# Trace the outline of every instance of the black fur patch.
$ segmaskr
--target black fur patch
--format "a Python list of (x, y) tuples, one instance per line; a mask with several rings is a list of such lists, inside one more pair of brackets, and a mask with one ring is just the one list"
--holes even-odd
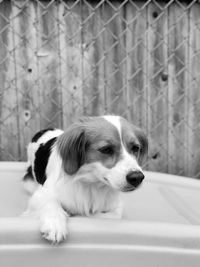
[(52, 131), (56, 129), (52, 128), (47, 128), (49, 129), (45, 129), (38, 132), (34, 135), (31, 141), (33, 142), (37, 142), (40, 137), (44, 134), (49, 131)]
[(34, 179), (33, 176), (32, 172), (32, 168), (30, 165), (27, 169), (26, 173), (23, 178), (24, 181), (31, 180), (29, 179), (33, 180)]
[(49, 141), (44, 144), (41, 144), (38, 149), (35, 155), (34, 167), (34, 171), (36, 179), (39, 184), (44, 184), (44, 183), (46, 180), (46, 167), (51, 153), (51, 149), (57, 139), (57, 137), (50, 139)]

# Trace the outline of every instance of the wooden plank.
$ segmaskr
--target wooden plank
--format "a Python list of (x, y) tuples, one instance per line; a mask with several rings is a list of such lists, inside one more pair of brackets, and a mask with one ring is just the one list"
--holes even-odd
[(58, 24), (59, 30), (59, 49), (60, 53), (59, 60), (59, 70), (60, 74), (59, 79), (62, 92), (62, 106), (63, 124), (63, 128), (65, 128), (77, 118), (83, 114), (83, 108), (82, 110), (83, 102), (82, 82), (83, 72), (82, 51), (81, 32), (81, 7), (80, 2), (76, 4), (72, 1), (67, 1), (67, 3), (61, 2), (59, 5), (59, 11), (58, 16), (59, 20)]
[(19, 11), (18, 15), (15, 19), (14, 31), (16, 43), (15, 51), (16, 65), (16, 81), (20, 99), (18, 103), (18, 109), (19, 131), (20, 138), (19, 140), (20, 154), (18, 160), (26, 160), (26, 148), (32, 137), (34, 133), (40, 129), (40, 116), (37, 111), (38, 107), (38, 88), (36, 84), (38, 77), (36, 59), (37, 42), (36, 37), (36, 29), (33, 25), (36, 20), (36, 16), (35, 7), (32, 3), (28, 3), (24, 1), (19, 1), (17, 4)]
[(125, 7), (126, 21), (126, 48), (127, 78), (127, 96), (126, 101), (127, 105), (128, 119), (140, 127), (145, 129), (147, 124), (146, 119), (146, 106), (147, 104), (145, 83), (146, 69), (146, 44), (146, 31), (147, 33), (146, 25), (147, 25), (146, 21), (147, 17), (146, 7), (143, 9), (144, 3), (143, 1), (141, 2), (137, 2), (134, 6), (132, 3), (128, 2)]
[(104, 82), (105, 90), (104, 88), (105, 93), (106, 103), (105, 108), (107, 113), (122, 114), (122, 115), (126, 113), (126, 105), (124, 93), (125, 89), (124, 85), (126, 84), (126, 61), (125, 45), (124, 41), (125, 37), (125, 26), (122, 19), (123, 15), (123, 10), (120, 6), (120, 2), (112, 2), (112, 6), (106, 3), (102, 12), (103, 20), (105, 25), (104, 38), (104, 45), (105, 55), (104, 66), (105, 70), (104, 74), (105, 84)]
[(190, 11), (189, 30), (190, 28), (189, 35), (190, 36), (189, 43), (189, 53), (190, 59), (188, 68), (189, 74), (189, 86), (188, 103), (189, 101), (188, 108), (188, 122), (187, 120), (188, 128), (188, 175), (191, 177), (195, 177), (200, 178), (200, 128), (200, 90), (199, 92), (200, 84), (200, 77), (199, 73), (200, 65), (200, 5), (196, 4), (191, 7)]
[(40, 128), (53, 127), (62, 127), (62, 117), (61, 92), (59, 91), (60, 87), (58, 85), (58, 56), (59, 52), (58, 43), (59, 38), (57, 21), (56, 21), (58, 12), (57, 11), (57, 2), (50, 2), (42, 1), (42, 3), (38, 2), (37, 11), (37, 58), (38, 80), (38, 98), (40, 110)]
[[(13, 50), (14, 46), (13, 42), (13, 34), (11, 25), (9, 25), (10, 19), (13, 15), (10, 2), (4, 1), (0, 3), (0, 9), (3, 16), (0, 16), (0, 32), (1, 30), (0, 40), (1, 44), (0, 49), (0, 84), (1, 82), (0, 91), (0, 160), (13, 160), (18, 158), (18, 146), (14, 145), (12, 140), (18, 140), (17, 127), (17, 112), (15, 108), (16, 106), (16, 93), (14, 83), (14, 57)], [(12, 112), (15, 111), (15, 114)], [(10, 53), (7, 52), (10, 51)]]
[[(18, 39), (16, 35), (15, 31), (18, 26), (18, 18), (17, 16), (20, 11), (16, 6), (11, 6), (9, 2), (3, 2), (0, 6), (5, 18), (1, 17), (0, 24), (1, 22), (1, 31), (5, 27), (4, 33), (5, 34), (1, 35), (2, 41), (6, 46), (6, 51), (4, 46), (1, 46), (1, 59), (4, 60), (3, 56), (6, 56), (6, 61), (1, 67), (2, 74), (1, 79), (2, 79), (1, 90), (2, 103), (1, 110), (1, 160), (17, 160), (20, 154), (19, 141), (19, 126), (18, 107), (20, 99), (19, 92), (18, 91), (16, 73), (17, 75), (16, 64), (16, 56), (15, 51), (18, 44)], [(10, 26), (6, 28), (8, 21), (10, 21)]]
[(83, 110), (84, 114), (91, 115), (98, 115), (104, 113), (104, 98), (105, 100), (104, 91), (104, 53), (103, 44), (104, 46), (103, 37), (104, 25), (102, 19), (102, 6), (97, 3), (92, 3), (92, 2), (82, 6), (82, 28), (83, 64), (83, 93), (84, 97), (83, 106)]
[[(29, 34), (31, 31), (30, 23), (30, 19), (32, 12), (28, 12), (28, 7), (26, 1), (18, 1), (17, 4), (12, 3), (12, 14), (10, 18), (11, 23), (12, 27), (12, 37), (9, 38), (9, 51), (12, 51), (12, 58), (8, 70), (8, 76), (15, 81), (11, 83), (16, 88), (10, 87), (10, 94), (5, 93), (9, 100), (4, 100), (4, 102), (8, 101), (7, 102), (15, 107), (10, 117), (15, 120), (14, 132), (16, 131), (17, 138), (15, 138), (15, 142), (10, 142), (12, 149), (18, 149), (18, 153), (15, 157), (15, 160), (26, 160), (26, 146), (30, 140), (33, 133), (33, 129), (37, 130), (34, 119), (30, 120), (31, 116), (36, 113), (34, 106), (31, 111), (30, 105), (33, 100), (32, 97), (34, 94), (34, 90), (31, 91), (33, 95), (30, 95), (30, 84), (28, 83), (31, 73), (27, 71), (29, 70), (28, 63), (28, 44), (29, 40), (33, 46), (34, 41)], [(29, 36), (30, 37), (26, 38), (27, 31)], [(28, 13), (30, 13), (30, 17), (28, 17)], [(5, 134), (11, 139), (9, 135)], [(13, 155), (13, 152), (10, 153)], [(34, 53), (32, 50), (32, 54)]]
[[(168, 151), (169, 169), (169, 173), (184, 174), (185, 172), (185, 168), (186, 160), (185, 153), (187, 153), (186, 145), (186, 132), (185, 117), (187, 110), (185, 106), (185, 96), (187, 92), (187, 72), (186, 68), (187, 60), (187, 45), (188, 23), (188, 13), (183, 11), (182, 7), (175, 3), (169, 7), (169, 11), (169, 75), (168, 100), (170, 104), (169, 109), (168, 124), (169, 130), (168, 145), (169, 153)], [(184, 2), (182, 5), (184, 6)]]
[(159, 5), (152, 3), (148, 5), (148, 47), (147, 45), (148, 57), (147, 55), (148, 61), (147, 60), (148, 69), (147, 76), (148, 82), (147, 86), (148, 90), (147, 95), (148, 93), (147, 101), (148, 130), (150, 142), (150, 147), (149, 160), (148, 164), (149, 170), (153, 170), (166, 172), (168, 167), (167, 160), (167, 135), (168, 131), (167, 124), (167, 95), (168, 79), (167, 72), (168, 74), (167, 59), (168, 54), (167, 51), (168, 44), (167, 41), (167, 11), (164, 3), (159, 3)]
[[(148, 108), (147, 89), (147, 51), (147, 8), (144, 1), (141, 1), (134, 4), (134, 5), (130, 2), (127, 3), (125, 7), (126, 31), (126, 40), (125, 38), (126, 45), (126, 75), (127, 83), (126, 100), (126, 104), (127, 116), (129, 120), (135, 124), (143, 129), (148, 136), (147, 121), (147, 112)], [(144, 168), (148, 169), (148, 162), (144, 162)]]

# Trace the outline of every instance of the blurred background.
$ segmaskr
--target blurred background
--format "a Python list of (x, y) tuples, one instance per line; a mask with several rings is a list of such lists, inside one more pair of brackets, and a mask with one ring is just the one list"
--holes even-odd
[(40, 0), (2, 0), (0, 4), (0, 161), (26, 161), (26, 146), (35, 132), (43, 128), (52, 127), (65, 128), (82, 115), (100, 115), (109, 113), (122, 115), (135, 124), (144, 129), (150, 141), (150, 146), (148, 158), (144, 165), (145, 170), (150, 170), (200, 178), (200, 1), (134, 1), (130, 0), (118, 1), (110, 0), (92, 1), (80, 0), (74, 1), (54, 0), (48, 1)]

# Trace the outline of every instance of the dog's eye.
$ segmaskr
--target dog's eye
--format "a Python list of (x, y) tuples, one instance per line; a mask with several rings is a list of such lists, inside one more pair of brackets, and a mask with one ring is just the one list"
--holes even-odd
[(131, 147), (131, 152), (134, 154), (138, 154), (140, 149), (139, 145), (133, 144)]
[(114, 153), (113, 147), (111, 146), (106, 146), (102, 147), (98, 149), (102, 154), (111, 155)]

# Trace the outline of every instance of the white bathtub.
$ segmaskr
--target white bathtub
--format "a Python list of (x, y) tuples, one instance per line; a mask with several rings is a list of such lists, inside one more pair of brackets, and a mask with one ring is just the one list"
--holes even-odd
[(134, 192), (123, 194), (125, 205), (123, 220), (76, 218), (71, 218), (69, 222), (70, 237), (67, 241), (58, 246), (52, 245), (42, 239), (39, 233), (37, 220), (18, 216), (25, 210), (27, 202), (27, 197), (23, 189), (21, 182), (25, 167), (25, 163), (9, 163), (5, 162), (0, 164), (0, 267), (12, 266), (17, 267), (25, 266), (30, 267), (35, 266), (62, 267), (60, 266), (75, 267), (81, 267), (126, 266), (135, 267), (146, 266), (150, 267), (160, 266), (165, 267), (182, 266), (200, 266), (200, 181), (169, 175), (157, 173), (146, 172), (146, 178), (141, 188)]

